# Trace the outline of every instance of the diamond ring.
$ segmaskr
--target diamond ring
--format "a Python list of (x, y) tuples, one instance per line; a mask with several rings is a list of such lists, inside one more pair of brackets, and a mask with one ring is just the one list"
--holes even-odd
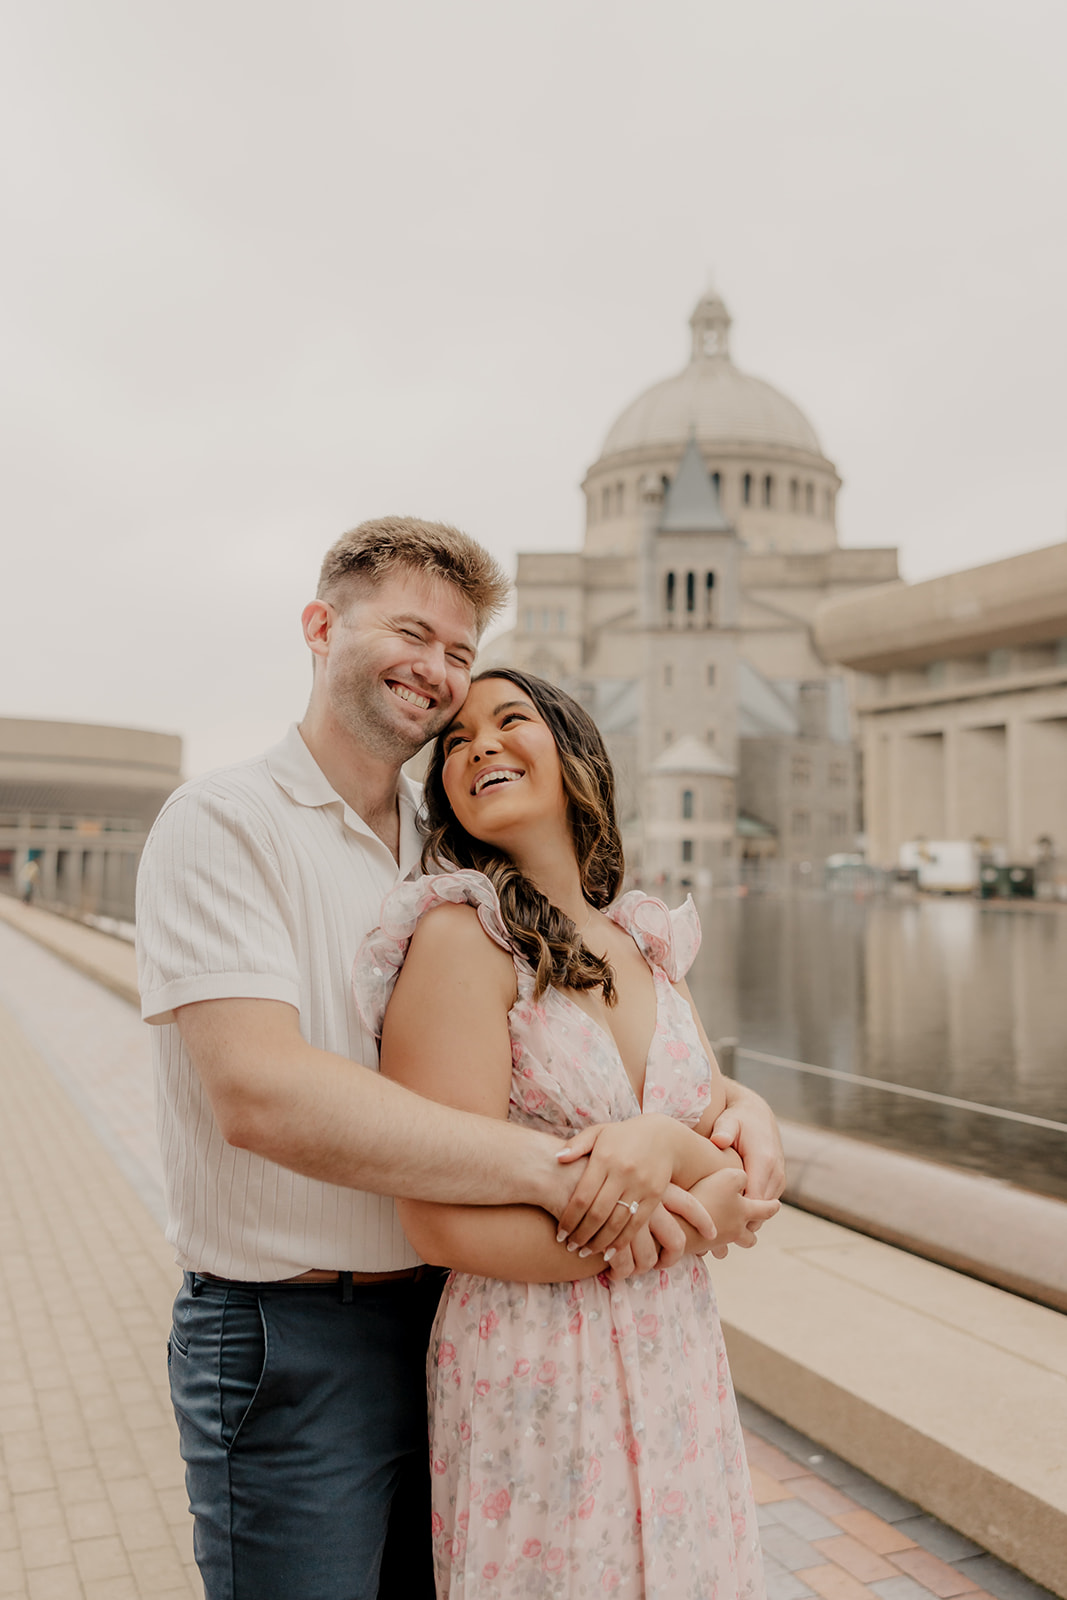
[(622, 1206), (630, 1212), (631, 1216), (636, 1215), (639, 1208), (639, 1202), (635, 1200), (628, 1202), (621, 1199), (615, 1202), (616, 1206)]

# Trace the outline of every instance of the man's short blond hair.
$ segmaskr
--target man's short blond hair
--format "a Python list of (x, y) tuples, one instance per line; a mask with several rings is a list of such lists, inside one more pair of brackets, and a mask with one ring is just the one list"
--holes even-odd
[(506, 602), (511, 584), (495, 559), (476, 541), (450, 525), (405, 517), (387, 517), (362, 523), (336, 541), (324, 556), (316, 598), (331, 599), (349, 578), (370, 588), (401, 568), (435, 576), (455, 586), (473, 606), (479, 635)]

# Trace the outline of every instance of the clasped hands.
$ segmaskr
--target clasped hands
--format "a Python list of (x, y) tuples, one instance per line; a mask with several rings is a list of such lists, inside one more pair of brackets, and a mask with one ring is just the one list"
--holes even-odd
[(583, 1257), (601, 1253), (616, 1279), (675, 1264), (686, 1253), (726, 1255), (730, 1244), (752, 1248), (760, 1225), (775, 1214), (785, 1180), (784, 1157), (773, 1114), (761, 1098), (733, 1084), (730, 1102), (705, 1138), (672, 1118), (654, 1114), (587, 1128), (557, 1154), (561, 1167), (581, 1162), (585, 1167), (559, 1215), (558, 1239)]

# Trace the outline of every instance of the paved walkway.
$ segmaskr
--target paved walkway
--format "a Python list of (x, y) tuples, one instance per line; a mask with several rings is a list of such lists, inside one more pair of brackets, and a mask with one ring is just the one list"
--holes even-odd
[[(150, 1123), (147, 1033), (126, 1003), (39, 947), (47, 928), (35, 923), (36, 947), (15, 930), (21, 908), (6, 906), (0, 952), (0, 1351), (0, 1595), (50, 1600), (166, 1600), (203, 1594), (194, 1567), (176, 1434), (166, 1389), (164, 1349), (177, 1273), (158, 1228), (159, 1178)], [(1036, 1600), (1047, 1592), (757, 1407), (741, 1402), (767, 1562), (769, 1600), (951, 1600), (956, 1597)], [(117, 992), (129, 951), (79, 946), (82, 968), (99, 956), (115, 971)], [(63, 945), (73, 944), (72, 924), (62, 924)]]

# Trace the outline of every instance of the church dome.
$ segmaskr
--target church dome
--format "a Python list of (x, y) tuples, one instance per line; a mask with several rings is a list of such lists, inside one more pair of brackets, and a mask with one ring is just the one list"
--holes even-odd
[(794, 449), (821, 457), (822, 451), (816, 432), (798, 407), (769, 383), (741, 372), (730, 358), (728, 338), (731, 319), (722, 299), (711, 291), (701, 298), (689, 322), (693, 335), (691, 360), (681, 372), (650, 387), (625, 409), (608, 432), (600, 459), (636, 448), (683, 444), (694, 432), (699, 443), (714, 446), (728, 442)]

